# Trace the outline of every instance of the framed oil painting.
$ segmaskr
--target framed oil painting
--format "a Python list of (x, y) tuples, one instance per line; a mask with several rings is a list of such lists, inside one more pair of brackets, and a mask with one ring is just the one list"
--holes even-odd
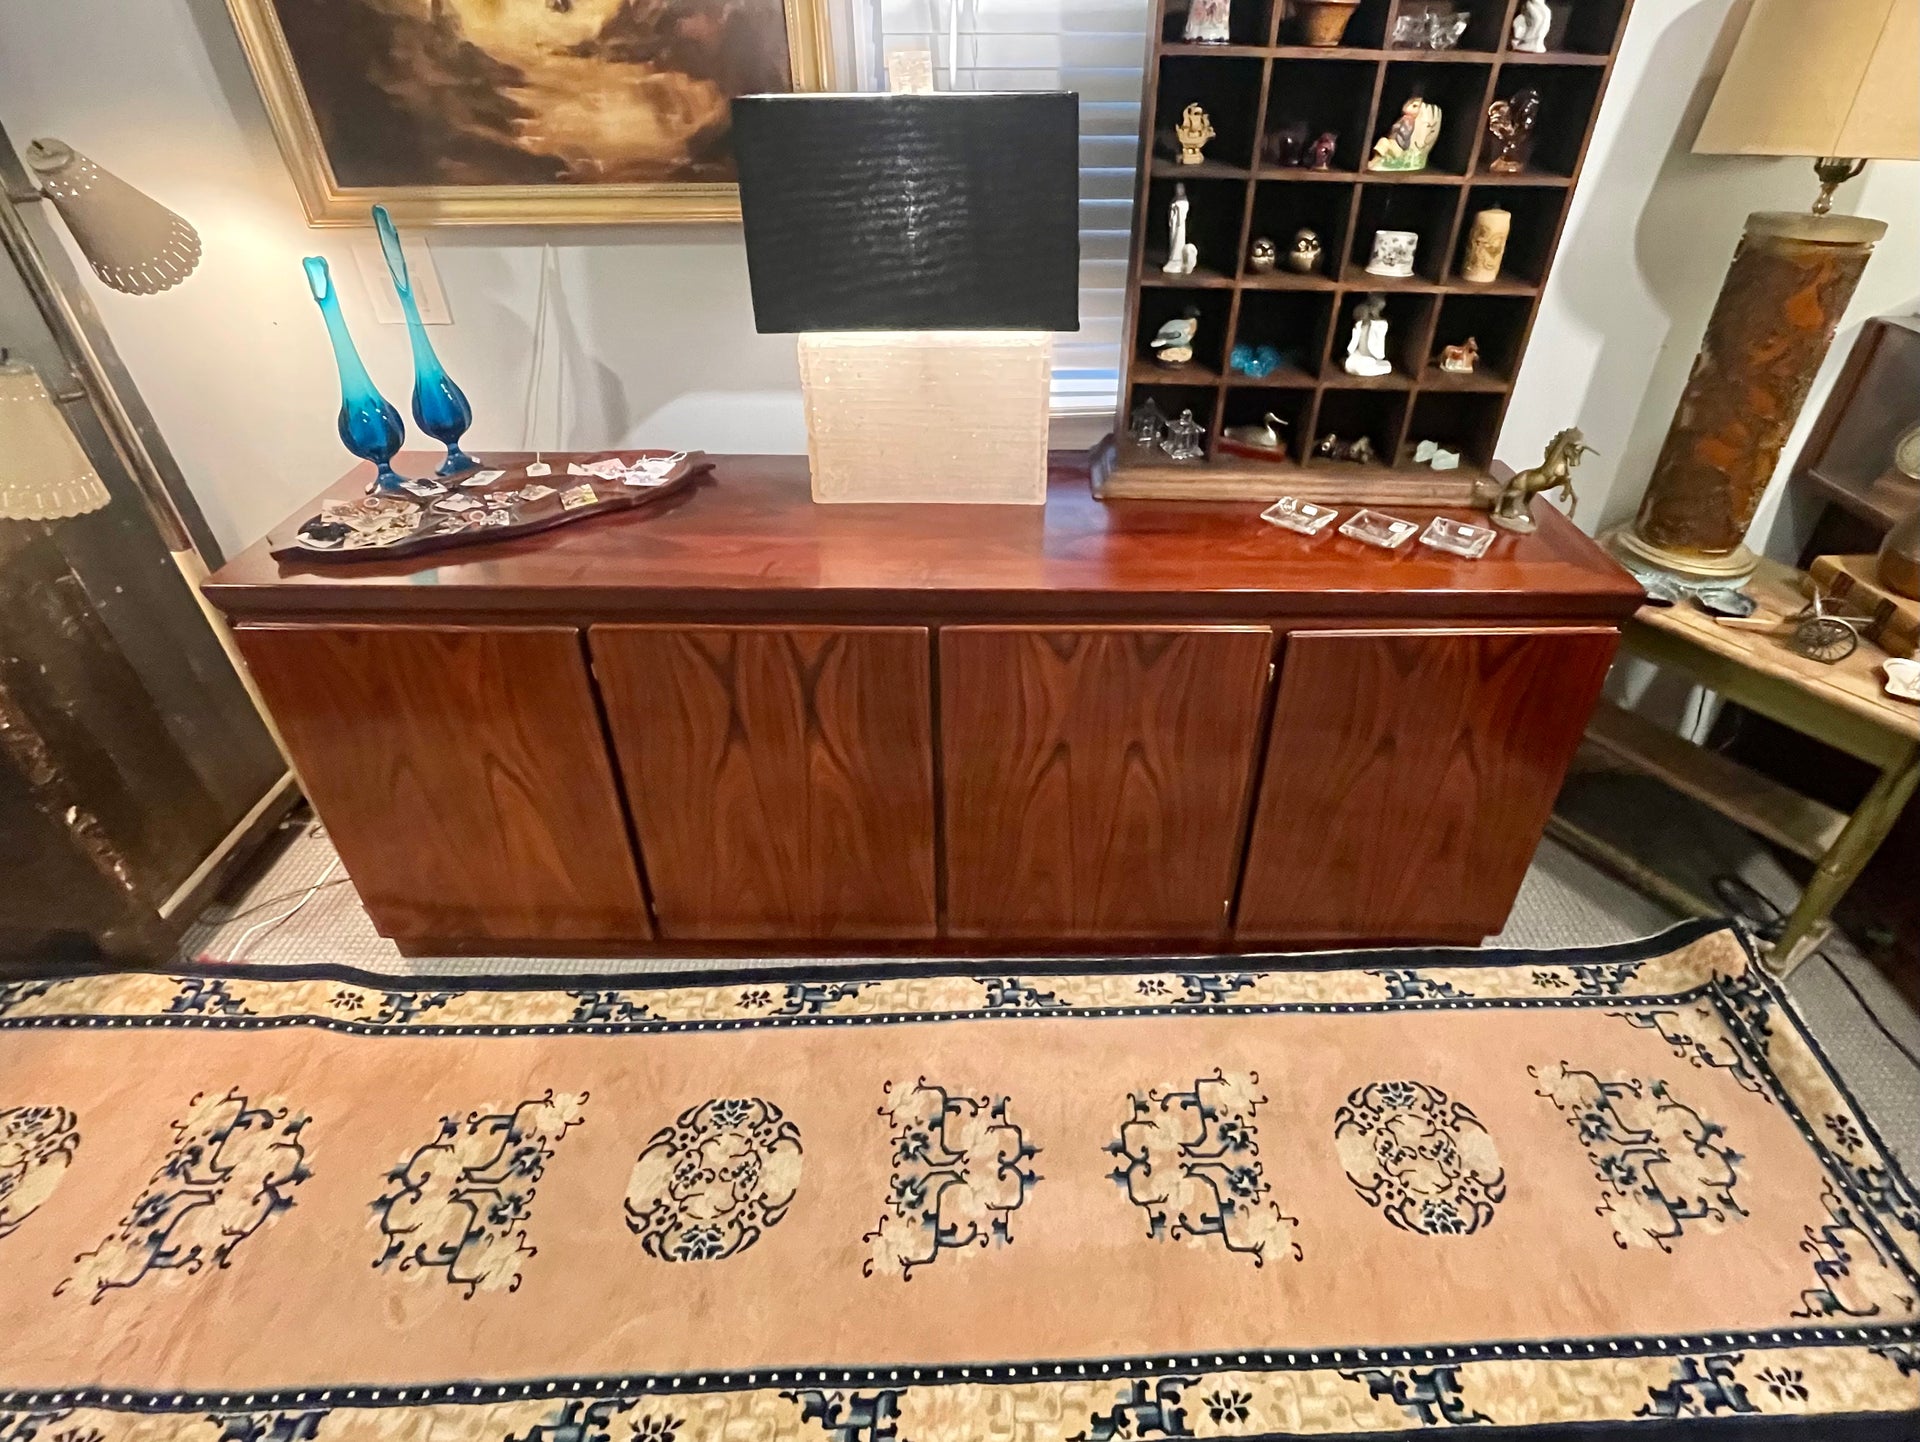
[(374, 202), (411, 223), (569, 223), (725, 220), (739, 218), (728, 113), (733, 95), (822, 88), (828, 65), (825, 0), (227, 0), (311, 224), (365, 224)]

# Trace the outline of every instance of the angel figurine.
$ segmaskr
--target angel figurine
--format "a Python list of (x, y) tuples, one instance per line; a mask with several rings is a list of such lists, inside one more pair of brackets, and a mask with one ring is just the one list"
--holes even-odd
[(1169, 242), (1168, 257), (1162, 268), (1164, 273), (1172, 275), (1188, 275), (1193, 273), (1197, 265), (1197, 247), (1187, 240), (1187, 223), (1190, 203), (1183, 183), (1176, 183), (1172, 200), (1169, 205)]
[(1518, 91), (1508, 99), (1494, 101), (1488, 108), (1487, 127), (1494, 154), (1488, 165), (1489, 171), (1506, 174), (1517, 173), (1525, 168), (1540, 107), (1540, 94), (1529, 86)]
[(1410, 172), (1423, 170), (1440, 133), (1442, 114), (1441, 108), (1416, 94), (1407, 98), (1400, 115), (1387, 135), (1377, 140), (1367, 168), (1371, 171)]
[(1523, 0), (1512, 21), (1511, 46), (1513, 50), (1528, 53), (1545, 53), (1546, 42), (1552, 19), (1546, 0)]
[(1354, 321), (1343, 366), (1346, 373), (1363, 377), (1376, 377), (1391, 374), (1392, 366), (1386, 355), (1388, 323), (1385, 317), (1385, 298), (1379, 295), (1369, 295), (1354, 308)]

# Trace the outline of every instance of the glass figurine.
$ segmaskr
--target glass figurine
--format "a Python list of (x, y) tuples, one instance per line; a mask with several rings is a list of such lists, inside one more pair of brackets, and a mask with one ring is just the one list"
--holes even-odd
[(411, 404), (412, 416), (422, 432), (447, 446), (447, 456), (437, 472), (440, 477), (449, 477), (477, 469), (480, 464), (460, 447), (459, 442), (472, 423), (472, 410), (463, 392), (446, 372), (430, 342), (415, 301), (398, 232), (384, 206), (375, 205), (372, 212), (382, 251), (406, 319), (416, 372)]
[(342, 315), (327, 262), (316, 255), (303, 261), (311, 292), (323, 315), (336, 362), (343, 397), (336, 428), (344, 446), (355, 456), (373, 462), (378, 470), (371, 489), (389, 493), (404, 492), (408, 482), (391, 468), (391, 460), (401, 447), (405, 432), (400, 414), (376, 389), (357, 352)]
[(1147, 447), (1157, 445), (1165, 433), (1167, 422), (1159, 407), (1151, 398), (1133, 410), (1129, 425), (1129, 433), (1136, 446)]
[(1161, 447), (1171, 460), (1179, 462), (1198, 460), (1204, 456), (1204, 450), (1200, 442), (1203, 433), (1191, 410), (1182, 410), (1178, 419), (1170, 423), (1166, 437), (1161, 441)]

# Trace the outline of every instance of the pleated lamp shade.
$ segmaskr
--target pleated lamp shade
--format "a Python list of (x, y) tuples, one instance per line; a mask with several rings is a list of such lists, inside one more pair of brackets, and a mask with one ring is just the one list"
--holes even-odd
[(0, 518), (43, 521), (71, 517), (102, 508), (111, 497), (39, 376), (30, 366), (17, 362), (0, 364)]
[(185, 220), (58, 140), (43, 139), (33, 141), (24, 156), (43, 192), (57, 208), (94, 271), (106, 285), (125, 293), (146, 295), (166, 290), (187, 277), (196, 267), (202, 254), (199, 234)]

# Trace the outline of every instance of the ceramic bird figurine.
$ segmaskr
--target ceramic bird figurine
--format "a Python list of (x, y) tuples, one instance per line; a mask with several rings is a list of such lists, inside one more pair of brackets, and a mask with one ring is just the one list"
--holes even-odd
[(1175, 366), (1191, 363), (1193, 356), (1193, 346), (1198, 330), (1198, 310), (1190, 307), (1182, 316), (1171, 319), (1162, 324), (1149, 345), (1162, 365)]

